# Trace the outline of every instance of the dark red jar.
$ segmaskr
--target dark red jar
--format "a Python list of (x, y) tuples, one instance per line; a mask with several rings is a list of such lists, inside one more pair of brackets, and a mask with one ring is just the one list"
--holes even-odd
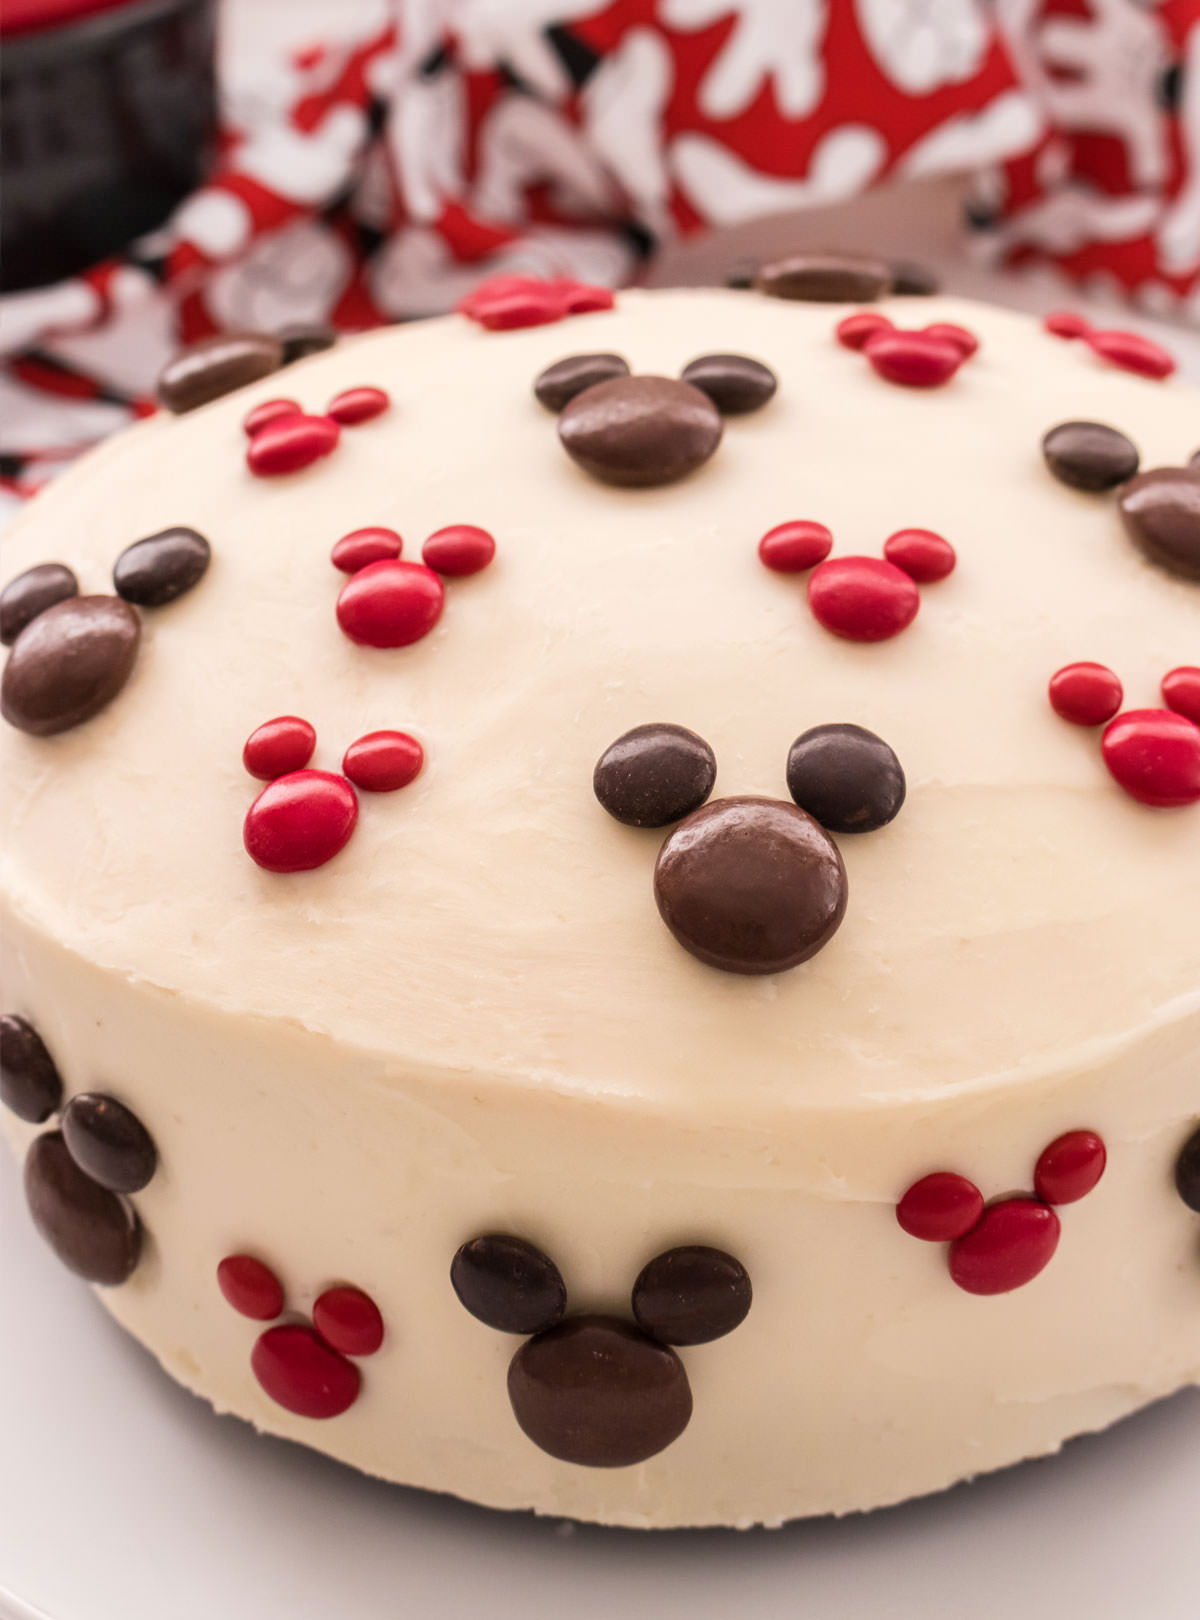
[(213, 155), (216, 127), (214, 64), (215, 0), (0, 0), (0, 140), (3, 152), (3, 205), (0, 211), (0, 290), (10, 291), (53, 283), (97, 263), (163, 223), (175, 205), (203, 180)]

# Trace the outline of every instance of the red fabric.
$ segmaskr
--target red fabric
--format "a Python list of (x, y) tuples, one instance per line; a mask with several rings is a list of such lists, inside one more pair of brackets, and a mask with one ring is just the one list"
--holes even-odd
[(156, 362), (173, 345), (231, 325), (270, 328), (325, 319), (347, 330), (450, 309), (488, 276), (565, 277), (612, 287), (635, 279), (655, 246), (671, 236), (852, 196), (881, 182), (971, 170), (979, 176), (970, 222), (977, 245), (998, 263), (1042, 262), (1084, 286), (1098, 280), (1154, 311), (1200, 320), (1200, 0), (688, 0), (331, 0), (323, 11), (286, 0), (222, 0), (222, 156), (211, 181), (180, 208), (167, 231), (79, 280), (2, 301), (7, 352), (27, 351), (0, 375), (1, 487), (24, 494), (78, 447), (144, 408), (154, 364), (144, 361), (135, 387), (121, 364), (123, 335), (135, 328)]

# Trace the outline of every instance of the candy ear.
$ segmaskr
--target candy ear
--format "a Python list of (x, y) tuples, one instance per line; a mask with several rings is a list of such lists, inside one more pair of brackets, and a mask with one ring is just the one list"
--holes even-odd
[(899, 812), (906, 796), (906, 780), (902, 766), (892, 748), (876, 734), (854, 724), (840, 723), (816, 726), (796, 739), (789, 752), (786, 770), (787, 785), (795, 803), (827, 830), (844, 834), (872, 832), (888, 824)]
[(1180, 1150), (1175, 1167), (1175, 1182), (1178, 1193), (1187, 1207), (1200, 1214), (1200, 1126), (1197, 1127)]
[(688, 364), (681, 373), (681, 379), (704, 392), (723, 415), (740, 415), (756, 411), (768, 403), (778, 388), (778, 378), (763, 362), (743, 355), (714, 353), (699, 357)]
[(635, 1318), (644, 1331), (669, 1345), (693, 1345), (709, 1342), (728, 1334), (746, 1318), (753, 1298), (749, 1274), (737, 1259), (721, 1250), (703, 1246), (683, 1246), (662, 1253), (645, 1266), (633, 1286), (632, 1307)]
[(597, 383), (630, 374), (630, 367), (623, 357), (612, 353), (587, 353), (567, 357), (553, 364), (540, 373), (534, 383), (534, 393), (539, 402), (549, 410), (558, 413), (578, 394)]
[(451, 1264), (451, 1283), (461, 1303), (475, 1318), (500, 1331), (524, 1335), (539, 1333), (555, 1325), (565, 1315), (566, 1288), (558, 1268), (544, 1252), (519, 1237), (491, 1233), (462, 1244)]
[(716, 758), (708, 742), (684, 727), (663, 722), (638, 726), (622, 735), (603, 752), (595, 768), (593, 783), (597, 800), (618, 822), (637, 827), (663, 827), (683, 819), (707, 801), (716, 779)]

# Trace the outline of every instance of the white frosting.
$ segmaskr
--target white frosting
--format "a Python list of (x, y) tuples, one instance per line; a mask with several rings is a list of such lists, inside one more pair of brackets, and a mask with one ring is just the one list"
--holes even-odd
[[(1198, 1224), (1172, 1191), (1170, 1167), (1200, 1103), (1200, 810), (1148, 811), (1125, 796), (1103, 769), (1097, 735), (1064, 724), (1047, 707), (1046, 680), (1064, 662), (1097, 658), (1119, 671), (1129, 706), (1154, 706), (1165, 670), (1200, 660), (1200, 589), (1150, 568), (1124, 537), (1112, 498), (1068, 491), (1041, 465), (1041, 433), (1068, 417), (1110, 421), (1140, 444), (1144, 466), (1182, 463), (1200, 442), (1197, 394), (1107, 369), (1020, 316), (947, 300), (896, 303), (897, 320), (961, 320), (984, 344), (948, 389), (898, 391), (831, 339), (840, 310), (729, 293), (622, 294), (617, 311), (518, 333), (488, 335), (456, 317), (361, 338), (182, 419), (160, 417), (112, 441), (40, 497), (4, 548), (4, 573), (59, 559), (101, 591), (124, 545), (179, 522), (212, 540), (211, 572), (188, 598), (150, 614), (135, 678), (107, 712), (54, 740), (3, 731), (5, 1003), (41, 1028), (72, 1090), (107, 1088), (133, 1105), (160, 1143), (163, 1170), (137, 1202), (154, 1242), (148, 1262), (104, 1302), (184, 1380), (222, 1406), (383, 1475), (493, 1502), (633, 1524), (742, 1523), (887, 1502), (1053, 1446), (1200, 1375)], [(839, 840), (850, 877), (849, 912), (833, 943), (793, 973), (756, 981), (708, 970), (675, 944), (654, 910), (650, 878), (661, 835), (617, 826), (590, 792), (595, 758), (624, 729), (657, 719), (691, 726), (716, 749), (719, 794), (785, 794), (787, 746), (810, 725), (850, 719), (888, 739), (909, 775), (908, 804), (883, 832)], [(553, 1462), (518, 1432), (503, 1387), (512, 1341), (467, 1317), (446, 1279), (458, 1243), (494, 1228), (522, 1233), (554, 1253), (577, 1305), (621, 1306), (643, 1261), (675, 1242), (714, 1241), (746, 1262), (757, 1292), (749, 1320), (725, 1341), (684, 1352), (697, 1410), (683, 1438), (643, 1467), (607, 1472)], [(617, 349), (636, 370), (670, 375), (708, 349), (756, 355), (780, 375), (777, 400), (727, 428), (713, 461), (683, 484), (644, 492), (603, 487), (570, 463), (530, 385), (546, 363), (590, 349)], [(894, 1201), (924, 1171), (957, 1168), (991, 1194), (1030, 1184), (1035, 1157), (1057, 1133), (1082, 1125), (1104, 1134), (1112, 1161), (1097, 1193), (1064, 1213), (1061, 1251), (1033, 1285), (998, 1299), (974, 1299), (952, 1286), (942, 1251), (898, 1230)], [(240, 767), (242, 741), (263, 719), (292, 711), (316, 724), (320, 768), (368, 729), (412, 729), (427, 745), (428, 770), (400, 795), (366, 796), (352, 843), (323, 870), (284, 878), (259, 871), (241, 849), (241, 821), (257, 789)], [(254, 1331), (216, 1293), (216, 1261), (240, 1248), (273, 1260), (301, 1304), (332, 1278), (367, 1287), (393, 1329), (354, 1410), (327, 1425), (289, 1416), (261, 1394), (248, 1369)], [(838, 554), (878, 553), (895, 528), (928, 525), (953, 540), (960, 563), (900, 638), (872, 647), (836, 640), (806, 610), (803, 582), (765, 571), (754, 550), (765, 528), (797, 516), (829, 523)], [(398, 527), (413, 558), (427, 532), (451, 522), (481, 523), (497, 536), (497, 562), (476, 579), (449, 582), (442, 623), (419, 645), (389, 652), (354, 647), (336, 627), (332, 541), (363, 523)], [(394, 406), (302, 475), (258, 481), (245, 471), (240, 421), (252, 404), (285, 392), (313, 409), (358, 382), (387, 387)]]

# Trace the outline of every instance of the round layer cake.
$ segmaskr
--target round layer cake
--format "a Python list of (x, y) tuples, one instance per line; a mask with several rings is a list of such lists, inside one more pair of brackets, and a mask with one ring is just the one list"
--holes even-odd
[(732, 290), (621, 294), (614, 308), (507, 331), (528, 294), (510, 286), (481, 310), (344, 342), (275, 373), (279, 348), (234, 340), (174, 374), (167, 412), (106, 444), (37, 499), (4, 546), (9, 585), (3, 698), (3, 1094), (36, 1226), (168, 1372), (217, 1406), (374, 1474), (491, 1504), (631, 1526), (746, 1525), (882, 1505), (1056, 1448), (1200, 1377), (1200, 476), (1200, 398), (1131, 340), (1065, 341), (1025, 317), (943, 298), (848, 308)]

